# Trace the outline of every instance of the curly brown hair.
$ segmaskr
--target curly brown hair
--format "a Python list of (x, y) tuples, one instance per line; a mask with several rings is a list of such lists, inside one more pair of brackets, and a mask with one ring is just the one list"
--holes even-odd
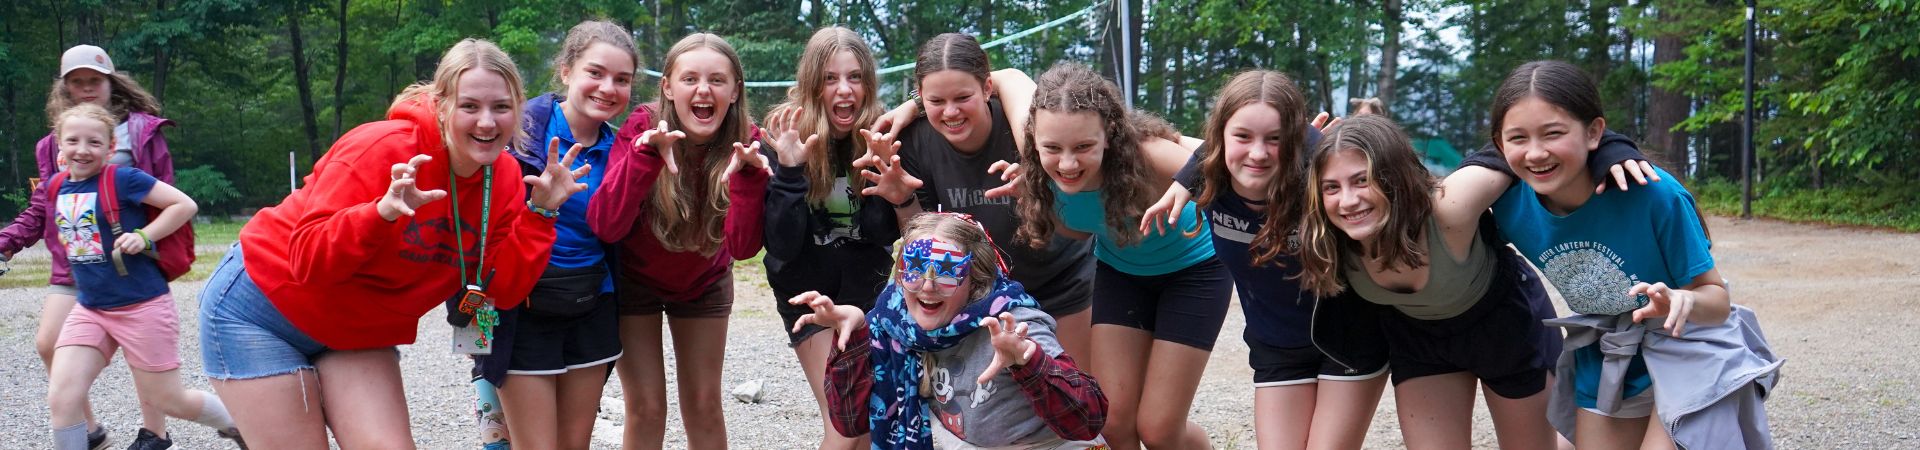
[(1150, 114), (1130, 110), (1116, 85), (1085, 65), (1072, 62), (1060, 62), (1038, 77), (1034, 101), (1025, 128), (1025, 143), (1020, 150), (1020, 163), (1025, 169), (1021, 175), (1019, 214), (1024, 219), (1015, 237), (1033, 248), (1045, 248), (1061, 221), (1056, 212), (1052, 181), (1041, 164), (1034, 132), (1035, 118), (1042, 111), (1059, 114), (1097, 113), (1106, 132), (1105, 154), (1098, 169), (1103, 179), (1100, 186), (1106, 226), (1116, 245), (1125, 246), (1137, 243), (1141, 237), (1135, 225), (1153, 199), (1158, 181), (1139, 145), (1146, 136), (1178, 136), (1166, 122)]
[(1331, 224), (1330, 212), (1318, 190), (1306, 197), (1306, 211), (1300, 222), (1302, 284), (1324, 299), (1345, 291), (1341, 272), (1345, 267), (1356, 266), (1363, 262), (1342, 260), (1346, 253), (1384, 261), (1391, 267), (1418, 268), (1426, 265), (1428, 256), (1425, 247), (1417, 245), (1432, 213), (1436, 181), (1421, 162), (1402, 129), (1385, 116), (1368, 114), (1350, 118), (1327, 130), (1326, 135), (1309, 153), (1308, 182), (1318, 184), (1323, 168), (1334, 154), (1341, 152), (1359, 152), (1368, 162), (1366, 178), (1372, 188), (1380, 190), (1388, 205), (1382, 228), (1366, 247)]
[(1233, 115), (1248, 105), (1265, 104), (1279, 113), (1282, 140), (1278, 152), (1272, 158), (1277, 162), (1265, 199), (1269, 204), (1262, 227), (1251, 242), (1250, 249), (1253, 265), (1279, 264), (1277, 260), (1282, 253), (1290, 251), (1287, 244), (1288, 237), (1296, 228), (1302, 213), (1301, 200), (1311, 192), (1300, 182), (1303, 169), (1300, 164), (1306, 137), (1306, 102), (1293, 80), (1280, 72), (1265, 70), (1252, 70), (1238, 74), (1223, 87), (1206, 122), (1201, 170), (1203, 183), (1195, 201), (1199, 209), (1206, 209), (1224, 190), (1230, 190), (1232, 177), (1226, 163), (1225, 148), (1228, 138), (1226, 124)]

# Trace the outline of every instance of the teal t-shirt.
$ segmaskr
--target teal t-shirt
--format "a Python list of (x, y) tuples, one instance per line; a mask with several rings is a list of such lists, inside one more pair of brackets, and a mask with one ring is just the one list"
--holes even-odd
[[(1663, 282), (1675, 288), (1686, 286), (1696, 277), (1714, 268), (1709, 242), (1696, 211), (1695, 199), (1677, 182), (1665, 181), (1594, 196), (1579, 208), (1562, 217), (1547, 210), (1530, 186), (1520, 182), (1509, 188), (1492, 207), (1501, 231), (1553, 284), (1576, 314), (1619, 315), (1643, 306), (1646, 300), (1625, 294), (1637, 283)], [(1599, 350), (1590, 346), (1575, 350), (1577, 404), (1591, 409), (1599, 380), (1598, 366), (1603, 358)], [(1651, 385), (1643, 360), (1637, 355), (1629, 368), (1623, 396), (1632, 397)], [(1677, 179), (1657, 167), (1655, 172), (1664, 180)]]
[[(1105, 222), (1106, 216), (1100, 191), (1096, 190), (1068, 194), (1051, 185), (1056, 198), (1055, 207), (1066, 229), (1093, 234), (1094, 255), (1100, 261), (1124, 273), (1141, 276), (1161, 275), (1174, 272), (1215, 257), (1210, 228), (1198, 226), (1203, 219), (1192, 202), (1185, 203), (1181, 212), (1178, 230), (1200, 230), (1196, 236), (1188, 237), (1172, 229), (1163, 234), (1150, 231), (1131, 246), (1118, 246)], [(1134, 218), (1128, 223), (1137, 223), (1138, 218)]]

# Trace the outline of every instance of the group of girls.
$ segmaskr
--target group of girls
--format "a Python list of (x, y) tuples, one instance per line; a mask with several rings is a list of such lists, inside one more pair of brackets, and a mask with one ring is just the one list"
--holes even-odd
[[(1486, 396), (1503, 448), (1551, 448), (1556, 427), (1582, 449), (1696, 444), (1709, 417), (1751, 427), (1765, 446), (1764, 413), (1758, 409), (1779, 364), (1758, 338), (1751, 313), (1729, 303), (1689, 195), (1638, 160), (1630, 141), (1606, 133), (1595, 87), (1564, 63), (1538, 62), (1522, 66), (1508, 78), (1495, 102), (1491, 150), (1437, 183), (1419, 163), (1403, 132), (1383, 115), (1308, 121), (1306, 102), (1286, 75), (1255, 69), (1235, 76), (1222, 90), (1198, 140), (1128, 105), (1114, 83), (1079, 63), (1059, 63), (1034, 80), (1015, 70), (993, 71), (981, 45), (971, 35), (941, 34), (922, 45), (913, 74), (916, 99), (890, 111), (882, 105), (870, 47), (847, 28), (818, 30), (799, 59), (798, 84), (761, 122), (749, 118), (740, 58), (723, 37), (694, 33), (664, 54), (658, 99), (629, 109), (640, 62), (630, 31), (608, 21), (583, 21), (568, 32), (552, 64), (553, 91), (528, 100), (517, 64), (487, 40), (467, 39), (447, 50), (431, 81), (408, 87), (387, 114), (344, 135), (316, 162), (306, 184), (244, 227), (200, 294), (200, 344), (206, 372), (219, 396), (204, 398), (260, 448), (405, 447), (412, 441), (396, 346), (414, 342), (417, 321), (443, 304), (450, 324), (474, 332), (455, 346), (485, 347), (473, 365), (482, 445), (503, 448), (586, 448), (608, 375), (619, 372), (627, 410), (623, 448), (657, 448), (663, 445), (667, 413), (663, 326), (673, 334), (679, 404), (689, 448), (728, 448), (719, 382), (732, 306), (735, 263), (762, 251), (790, 344), (819, 405), (824, 448), (1208, 448), (1209, 435), (1187, 417), (1234, 293), (1244, 305), (1260, 448), (1359, 448), (1388, 378), (1395, 387), (1402, 432), (1409, 448), (1466, 448), (1476, 385)], [(1562, 351), (1562, 336), (1543, 322), (1553, 310), (1528, 260), (1544, 269), (1581, 315), (1552, 323), (1574, 331)], [(55, 434), (64, 441), (100, 428), (87, 418), (84, 393), (55, 406)], [(120, 91), (138, 92), (129, 80), (109, 84), (120, 119), (141, 134), (167, 122), (122, 105)], [(1716, 376), (1676, 375), (1679, 365), (1712, 346), (1730, 364), (1704, 372)], [(46, 312), (67, 317), (72, 289), (49, 294)], [(1598, 196), (1608, 167), (1621, 191)], [(40, 232), (8, 227), (6, 245)], [(91, 356), (78, 365), (97, 373), (105, 360)], [(57, 95), (87, 86), (68, 80), (56, 84)], [(49, 363), (59, 388), (62, 352)]]

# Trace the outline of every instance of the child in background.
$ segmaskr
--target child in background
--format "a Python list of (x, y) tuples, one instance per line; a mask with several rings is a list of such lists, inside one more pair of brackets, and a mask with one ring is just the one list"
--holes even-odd
[[(185, 389), (179, 375), (179, 322), (168, 284), (151, 250), (155, 241), (167, 237), (189, 221), (198, 209), (193, 200), (177, 189), (134, 168), (109, 164), (116, 140), (112, 132), (115, 122), (106, 109), (85, 103), (63, 111), (53, 122), (63, 158), (69, 161), (68, 170), (48, 184), (56, 210), (50, 216), (75, 277), (79, 308), (71, 310), (63, 326), (51, 369), (49, 396), (54, 448), (61, 450), (90, 449), (85, 418), (88, 392), (117, 349), (123, 349), (143, 408), (154, 408), (168, 416), (189, 420), (215, 428), (220, 436), (239, 441), (239, 432), (221, 400), (208, 392)], [(172, 446), (164, 417), (143, 413), (143, 426), (131, 449), (164, 449)], [(158, 216), (147, 217), (145, 205), (160, 208)], [(111, 186), (102, 186), (102, 180), (113, 180)]]

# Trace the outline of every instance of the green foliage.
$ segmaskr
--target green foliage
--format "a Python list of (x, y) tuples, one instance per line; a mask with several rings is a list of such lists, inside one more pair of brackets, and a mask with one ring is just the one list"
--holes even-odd
[(177, 188), (195, 200), (203, 214), (209, 212), (230, 210), (234, 200), (240, 199), (240, 194), (224, 174), (210, 166), (197, 166), (192, 168), (177, 171), (175, 184)]
[[(1906, 181), (1879, 186), (1854, 186), (1816, 190), (1780, 183), (1756, 187), (1756, 197), (1752, 205), (1753, 215), (1799, 222), (1814, 222), (1886, 228), (1907, 232), (1920, 232), (1920, 189), (1920, 182)], [(1701, 207), (1717, 215), (1736, 216), (1741, 212), (1741, 188), (1738, 183), (1716, 179), (1703, 184), (1692, 186)]]

